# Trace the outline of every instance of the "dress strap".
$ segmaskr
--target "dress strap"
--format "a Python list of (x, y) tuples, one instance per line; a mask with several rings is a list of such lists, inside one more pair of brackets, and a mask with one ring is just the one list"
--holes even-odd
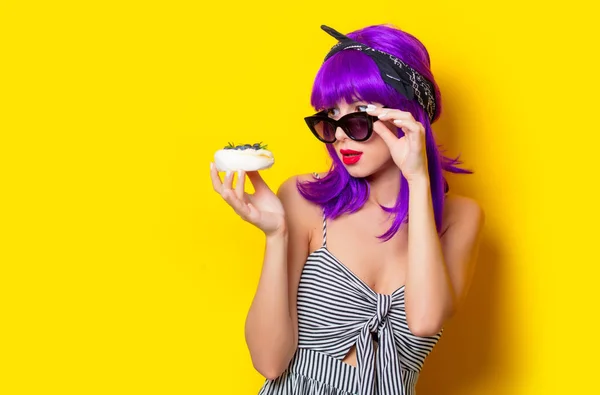
[[(326, 218), (324, 209), (322, 208), (323, 228), (323, 238), (322, 247), (327, 247), (327, 218)], [(321, 178), (319, 174), (317, 172), (313, 172), (314, 177), (318, 179), (320, 179)]]
[(322, 247), (327, 247), (327, 219), (323, 209), (323, 240)]

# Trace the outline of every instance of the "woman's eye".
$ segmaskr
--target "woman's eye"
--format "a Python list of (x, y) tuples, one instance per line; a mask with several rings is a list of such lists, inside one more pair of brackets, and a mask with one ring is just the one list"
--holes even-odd
[(336, 116), (336, 114), (334, 114), (334, 111), (338, 110), (336, 109), (329, 109), (327, 112), (328, 115), (331, 116)]
[(366, 112), (367, 105), (366, 107), (366, 105), (362, 105), (357, 107), (358, 108), (360, 112)]

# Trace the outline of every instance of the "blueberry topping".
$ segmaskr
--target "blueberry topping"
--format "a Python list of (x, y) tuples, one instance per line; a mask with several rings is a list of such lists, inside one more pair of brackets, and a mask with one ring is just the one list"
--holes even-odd
[(235, 145), (231, 142), (226, 146), (223, 148), (226, 149), (242, 150), (251, 149), (258, 150), (262, 149), (266, 149), (267, 145), (262, 145), (262, 142), (258, 143), (250, 144), (243, 144)]

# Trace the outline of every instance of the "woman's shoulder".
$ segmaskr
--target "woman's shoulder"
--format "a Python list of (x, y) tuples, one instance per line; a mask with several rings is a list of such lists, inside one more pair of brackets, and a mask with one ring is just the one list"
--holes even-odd
[[(324, 178), (328, 173), (329, 172), (314, 172), (309, 175), (312, 176), (318, 179)], [(309, 176), (308, 174), (307, 176)]]
[(297, 187), (299, 183), (314, 181), (322, 177), (327, 173), (306, 173), (304, 174), (299, 174), (288, 177), (280, 186), (277, 193), (280, 199), (285, 199), (295, 206), (299, 206), (303, 205), (307, 207), (309, 206), (318, 207), (317, 205), (305, 199), (300, 193)]
[(328, 172), (320, 172), (322, 173), (314, 172), (311, 173), (307, 173), (294, 175), (289, 177), (280, 185), (279, 190), (286, 192), (297, 191), (297, 184), (305, 182), (315, 181), (324, 177)]
[(444, 207), (444, 222), (448, 225), (461, 221), (480, 221), (484, 216), (484, 212), (480, 203), (475, 198), (457, 194), (449, 191), (446, 195)]
[(317, 180), (313, 173), (295, 175), (288, 178), (282, 183), (277, 192), (277, 195), (281, 201), (288, 219), (302, 228), (311, 234), (315, 229), (319, 228), (322, 220), (322, 210), (319, 205), (308, 200), (301, 194), (297, 187), (298, 183)]
[(295, 175), (290, 177), (287, 181), (291, 179), (301, 182), (311, 181), (315, 181), (315, 180), (324, 178), (328, 173), (326, 172), (310, 172), (312, 173), (307, 173)]

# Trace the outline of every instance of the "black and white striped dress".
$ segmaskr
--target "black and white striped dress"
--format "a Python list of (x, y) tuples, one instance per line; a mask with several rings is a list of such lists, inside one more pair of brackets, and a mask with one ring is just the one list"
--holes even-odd
[[(266, 380), (258, 395), (415, 395), (415, 386), (425, 359), (438, 341), (443, 331), (431, 337), (417, 337), (410, 332), (406, 320), (404, 300), (404, 285), (389, 295), (377, 293), (327, 250), (327, 220), (323, 215), (323, 245), (308, 256), (300, 280), (297, 298), (299, 337), (298, 348), (287, 370), (275, 380)], [(355, 344), (357, 353), (357, 367), (341, 362)], [(374, 339), (379, 344), (375, 348)]]

